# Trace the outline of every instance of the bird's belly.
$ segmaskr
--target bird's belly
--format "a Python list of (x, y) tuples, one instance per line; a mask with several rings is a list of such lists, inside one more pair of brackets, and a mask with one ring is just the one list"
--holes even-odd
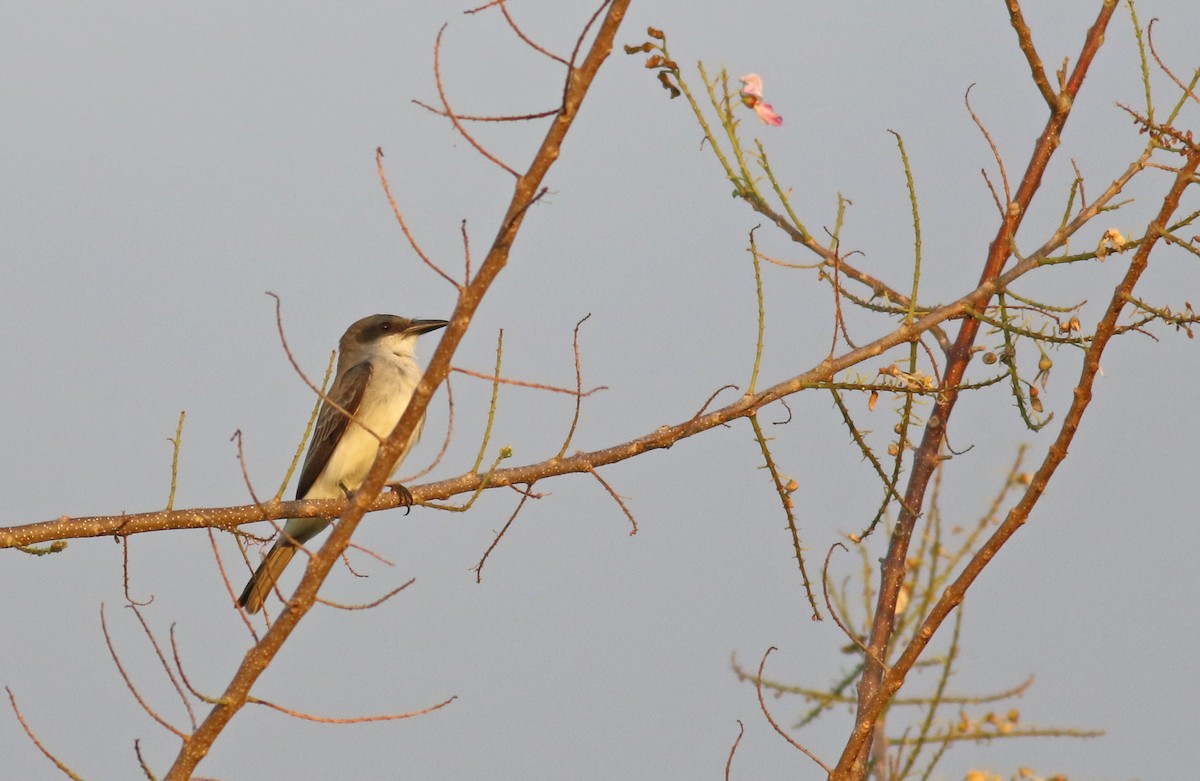
[[(354, 491), (360, 487), (377, 455), (380, 439), (390, 435), (407, 406), (412, 394), (391, 394), (391, 400), (372, 404), (367, 400), (360, 406), (360, 414), (357, 421), (352, 421), (347, 427), (324, 468), (305, 497), (310, 499), (323, 498), (341, 498), (345, 495), (343, 489)], [(420, 429), (419, 425), (404, 453), (394, 466), (392, 472), (399, 468), (407, 451), (416, 442)], [(368, 410), (367, 414), (361, 414), (363, 409)]]

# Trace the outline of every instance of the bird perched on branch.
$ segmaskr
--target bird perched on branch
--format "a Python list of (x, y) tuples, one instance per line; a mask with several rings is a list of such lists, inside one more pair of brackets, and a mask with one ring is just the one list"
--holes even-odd
[[(296, 499), (329, 499), (347, 497), (359, 488), (375, 460), (381, 441), (391, 433), (406, 409), (423, 374), (414, 355), (418, 336), (447, 326), (444, 320), (412, 320), (397, 316), (380, 314), (366, 317), (352, 324), (340, 340), (336, 376), (320, 410), (313, 438), (307, 452), (296, 493)], [(300, 546), (329, 526), (330, 518), (292, 518), (287, 523), (240, 595), (238, 603), (250, 613), (258, 612), (271, 589)], [(419, 438), (424, 422), (422, 417), (392, 470), (397, 469)]]

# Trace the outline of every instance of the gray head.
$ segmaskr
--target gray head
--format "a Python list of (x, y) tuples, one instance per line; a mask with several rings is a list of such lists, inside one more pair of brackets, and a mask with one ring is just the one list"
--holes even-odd
[(339, 364), (346, 362), (356, 363), (371, 352), (384, 351), (403, 356), (412, 356), (417, 338), (421, 335), (448, 326), (448, 321), (432, 319), (410, 319), (390, 314), (376, 314), (357, 320), (344, 334), (339, 343)]

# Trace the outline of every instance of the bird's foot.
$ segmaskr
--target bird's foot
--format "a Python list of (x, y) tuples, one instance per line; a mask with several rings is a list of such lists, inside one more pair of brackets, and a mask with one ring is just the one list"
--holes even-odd
[(397, 483), (390, 483), (385, 486), (398, 496), (399, 504), (406, 508), (406, 515), (410, 510), (414, 503), (413, 497), (410, 491), (404, 485)]

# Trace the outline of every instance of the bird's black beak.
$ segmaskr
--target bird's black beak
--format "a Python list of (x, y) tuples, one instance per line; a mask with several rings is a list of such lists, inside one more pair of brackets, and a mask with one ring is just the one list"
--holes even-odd
[(410, 321), (410, 324), (406, 330), (409, 333), (420, 335), (446, 327), (449, 323), (445, 320), (429, 319), (418, 319)]

